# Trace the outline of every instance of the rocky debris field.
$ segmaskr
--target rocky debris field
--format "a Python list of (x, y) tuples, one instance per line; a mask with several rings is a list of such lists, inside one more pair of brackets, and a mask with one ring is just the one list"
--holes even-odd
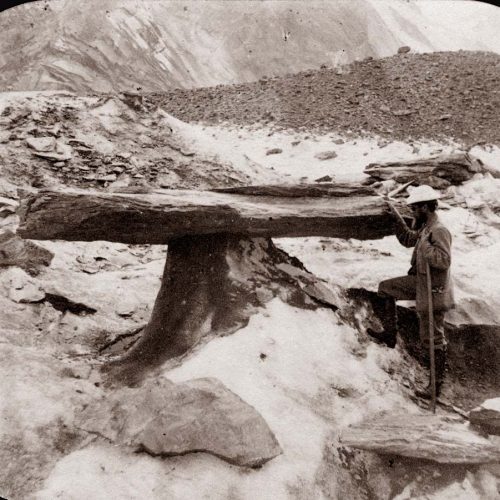
[[(259, 175), (268, 178), (273, 176), (243, 155), (227, 155), (227, 145), (221, 145), (198, 129), (181, 122), (156, 107), (147, 106), (140, 97), (128, 94), (79, 96), (61, 93), (5, 93), (0, 98), (0, 176), (14, 184), (42, 188), (60, 184), (88, 188), (119, 190), (150, 186), (172, 188), (206, 188), (249, 184), (251, 176)], [(0, 187), (0, 196), (7, 194)]]
[(479, 142), (499, 142), (500, 138), (500, 55), (486, 52), (459, 51), (418, 54), (401, 53), (391, 57), (375, 60), (370, 58), (339, 69), (328, 68), (305, 71), (285, 77), (263, 78), (256, 82), (236, 85), (224, 85), (190, 90), (178, 89), (148, 95), (147, 99), (162, 106), (167, 112), (185, 121), (198, 121), (211, 124), (229, 122), (238, 125), (265, 124), (294, 130), (350, 132), (357, 134), (375, 134), (393, 139), (433, 139), (452, 138), (469, 146)]

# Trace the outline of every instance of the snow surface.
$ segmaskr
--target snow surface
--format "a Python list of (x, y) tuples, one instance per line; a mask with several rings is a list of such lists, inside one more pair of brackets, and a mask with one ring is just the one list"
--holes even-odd
[[(421, 143), (416, 141), (411, 144), (398, 141), (392, 142), (379, 138), (359, 138), (348, 135), (343, 137), (334, 133), (324, 134), (297, 133), (288, 131), (277, 131), (264, 127), (255, 128), (213, 127), (205, 126), (203, 131), (218, 141), (229, 146), (228, 150), (248, 156), (254, 161), (283, 176), (290, 182), (311, 182), (326, 175), (332, 176), (335, 182), (359, 182), (369, 177), (362, 172), (369, 163), (414, 159), (453, 151), (457, 145), (434, 142)], [(317, 153), (335, 151), (337, 156), (329, 160), (321, 160), (315, 157)], [(267, 151), (276, 148), (282, 149), (282, 153), (267, 155)], [(190, 125), (193, 130), (200, 125)], [(259, 178), (257, 183), (266, 183)], [(334, 141), (343, 141), (339, 145)], [(291, 144), (300, 141), (295, 145)]]
[(500, 398), (492, 398), (483, 402), (481, 406), (485, 409), (489, 410), (493, 410), (499, 412), (500, 412)]
[[(265, 312), (252, 317), (247, 327), (228, 337), (214, 339), (177, 368), (165, 371), (164, 375), (173, 382), (180, 382), (199, 377), (215, 377), (261, 413), (282, 446), (284, 453), (264, 466), (259, 472), (244, 472), (221, 461), (196, 457), (166, 460), (160, 465), (144, 455), (126, 456), (110, 447), (97, 446), (73, 453), (59, 463), (36, 498), (42, 499), (61, 498), (139, 498), (227, 498), (229, 490), (238, 498), (290, 499), (289, 486), (303, 482), (310, 485), (311, 498), (318, 498), (319, 492), (313, 489), (315, 475), (321, 463), (325, 445), (335, 446), (340, 428), (376, 412), (397, 410), (408, 414), (420, 411), (402, 395), (400, 387), (385, 371), (398, 365), (401, 354), (396, 350), (384, 349), (372, 343), (361, 345), (354, 330), (340, 323), (334, 313), (327, 310), (307, 311), (290, 307), (276, 298), (268, 306)], [(139, 470), (139, 477), (154, 475), (156, 480), (140, 481), (135, 477), (124, 487), (115, 471), (117, 459), (132, 476)], [(180, 471), (166, 475), (175, 463)], [(339, 391), (346, 391), (350, 397), (338, 397)]]

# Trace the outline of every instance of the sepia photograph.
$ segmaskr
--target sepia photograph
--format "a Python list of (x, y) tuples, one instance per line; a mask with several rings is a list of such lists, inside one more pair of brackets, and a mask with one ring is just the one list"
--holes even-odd
[(467, 0), (41, 0), (0, 3), (0, 500), (500, 500), (500, 8), (491, 3)]

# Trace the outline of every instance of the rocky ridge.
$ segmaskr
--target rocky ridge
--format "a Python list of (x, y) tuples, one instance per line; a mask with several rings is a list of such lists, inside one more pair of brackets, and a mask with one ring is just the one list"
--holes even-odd
[(354, 135), (373, 134), (393, 139), (453, 139), (469, 146), (482, 141), (500, 143), (500, 117), (497, 111), (500, 106), (500, 55), (492, 53), (459, 51), (422, 54), (403, 53), (377, 60), (371, 58), (345, 66), (342, 72), (329, 68), (305, 71), (284, 77), (262, 78), (257, 82), (187, 90), (179, 89), (147, 95), (145, 99), (161, 106), (169, 113), (185, 121), (198, 121), (208, 124), (227, 122), (236, 126), (267, 125), (280, 129), (305, 131), (350, 133)]

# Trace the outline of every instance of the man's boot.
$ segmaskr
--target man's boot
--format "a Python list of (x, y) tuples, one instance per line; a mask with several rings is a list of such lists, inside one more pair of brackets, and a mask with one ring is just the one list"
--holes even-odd
[(385, 345), (391, 348), (395, 348), (397, 337), (397, 312), (395, 300), (391, 297), (385, 297), (383, 309), (380, 314), (380, 318), (384, 329), (382, 332), (377, 332), (369, 327), (367, 330), (367, 334), (377, 342)]
[[(435, 363), (436, 385), (436, 397), (439, 397), (444, 379), (446, 370), (446, 347), (435, 350)], [(415, 391), (415, 395), (420, 398), (425, 399), (432, 399), (432, 391), (431, 387), (430, 376), (428, 386), (423, 389), (418, 389)]]

